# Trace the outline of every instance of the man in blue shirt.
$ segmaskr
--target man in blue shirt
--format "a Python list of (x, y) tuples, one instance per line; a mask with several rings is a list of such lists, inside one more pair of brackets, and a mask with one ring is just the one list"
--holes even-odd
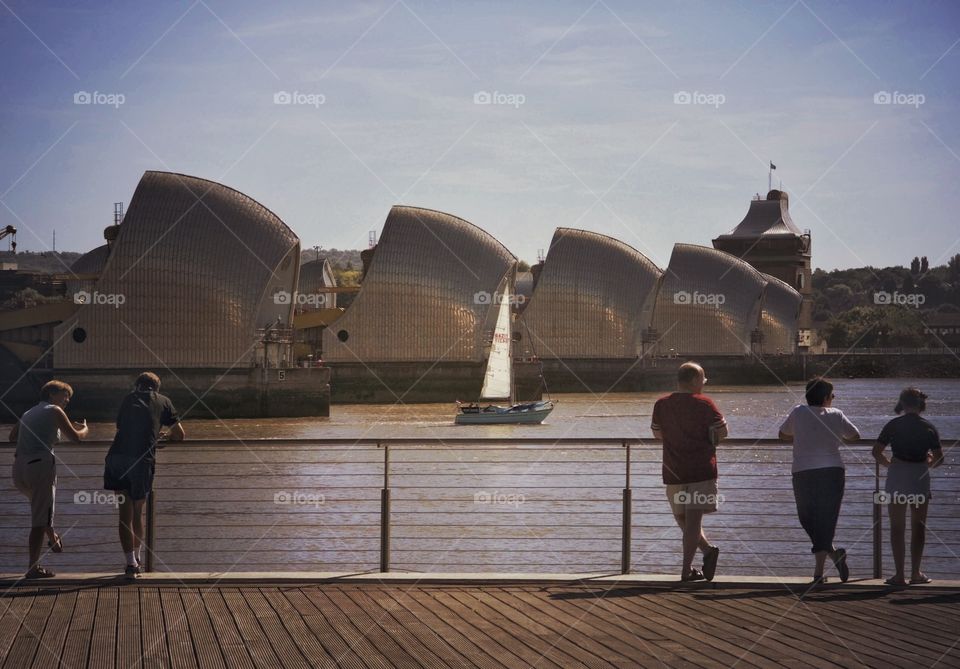
[(155, 454), (163, 427), (170, 427), (167, 439), (171, 441), (181, 441), (185, 434), (179, 418), (169, 398), (159, 393), (160, 378), (152, 372), (144, 372), (137, 379), (134, 390), (124, 398), (118, 414), (116, 435), (106, 457), (103, 488), (122, 493), (119, 509), (119, 531), (121, 544), (126, 557), (126, 575), (135, 579), (142, 573), (141, 560), (141, 549), (143, 537), (143, 512), (144, 502), (152, 490), (155, 465)]

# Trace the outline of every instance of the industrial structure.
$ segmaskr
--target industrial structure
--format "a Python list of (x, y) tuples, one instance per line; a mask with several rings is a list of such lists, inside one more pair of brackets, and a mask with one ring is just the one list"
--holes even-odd
[(532, 296), (522, 315), (522, 336), (529, 335), (524, 350), (545, 358), (564, 359), (635, 359), (642, 353), (641, 336), (650, 324), (654, 297), (662, 272), (651, 260), (632, 247), (616, 239), (589, 231), (559, 228), (555, 233), (542, 267), (538, 268)]
[[(56, 319), (41, 373), (65, 379), (82, 379), (73, 404), (90, 415), (113, 412), (138, 372), (151, 368), (165, 378), (165, 388), (180, 400), (177, 405), (210, 415), (316, 415), (328, 412), (329, 392), (326, 370), (293, 370), (293, 301), (278, 297), (296, 292), (300, 265), (300, 244), (297, 235), (269, 210), (246, 195), (212, 181), (175, 173), (149, 171), (142, 176), (126, 213), (104, 232), (108, 243), (77, 259), (72, 274), (66, 275), (66, 299)], [(16, 334), (35, 332), (38, 337), (54, 323), (43, 314), (27, 315)], [(24, 375), (25, 381), (39, 384), (43, 379)]]
[(814, 335), (812, 324), (813, 318), (811, 248), (810, 230), (801, 231), (792, 220), (789, 209), (789, 198), (786, 192), (772, 188), (763, 200), (758, 196), (752, 200), (745, 218), (730, 232), (713, 239), (714, 248), (731, 254), (743, 260), (761, 272), (774, 276), (798, 291), (802, 298), (798, 322), (798, 344), (802, 349), (812, 346)]
[[(510, 284), (515, 383), (536, 396), (542, 375), (558, 390), (633, 390), (659, 386), (673, 366), (659, 361), (683, 356), (711, 360), (714, 368), (742, 369), (744, 360), (790, 355), (810, 341), (810, 236), (791, 221), (786, 193), (775, 190), (752, 202), (745, 218), (730, 232), (713, 239), (713, 248), (678, 242), (665, 270), (623, 241), (585, 230), (557, 228), (547, 252), (529, 272), (517, 272), (517, 258), (499, 241), (476, 225), (450, 214), (406, 205), (391, 208), (378, 239), (375, 230), (364, 253), (361, 286), (338, 286), (333, 266), (323, 258), (300, 265), (300, 238), (271, 211), (245, 195), (216, 182), (180, 174), (152, 171), (144, 173), (125, 215), (117, 202), (113, 222), (103, 233), (107, 242), (79, 258), (61, 279), (65, 300), (5, 315), (0, 325), (0, 373), (16, 377), (18, 364), (34, 387), (53, 372), (67, 380), (83, 378), (79, 403), (116, 405), (116, 397), (141, 369), (154, 369), (173, 380), (184, 404), (213, 415), (313, 415), (325, 413), (331, 395), (341, 401), (448, 401), (473, 398), (479, 389), (498, 309), (497, 298)], [(337, 308), (338, 292), (358, 291), (347, 309)]]

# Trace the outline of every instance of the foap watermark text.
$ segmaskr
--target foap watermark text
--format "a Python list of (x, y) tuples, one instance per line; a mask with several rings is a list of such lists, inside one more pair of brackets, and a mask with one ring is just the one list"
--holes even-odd
[(126, 298), (124, 294), (116, 293), (102, 293), (98, 291), (89, 292), (87, 291), (78, 291), (73, 294), (73, 299), (74, 303), (84, 305), (99, 305), (112, 306), (119, 309), (125, 302)]
[(673, 300), (674, 304), (683, 305), (701, 305), (718, 306), (722, 305), (726, 302), (726, 298), (724, 294), (716, 293), (702, 293), (698, 291), (691, 292), (685, 291), (676, 291), (673, 296)]

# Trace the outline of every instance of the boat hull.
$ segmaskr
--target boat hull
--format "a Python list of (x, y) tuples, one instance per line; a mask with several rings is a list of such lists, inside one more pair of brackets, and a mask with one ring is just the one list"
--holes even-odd
[(540, 424), (551, 413), (554, 407), (552, 402), (538, 402), (533, 408), (522, 410), (517, 410), (517, 406), (506, 408), (500, 408), (491, 411), (459, 412), (455, 418), (455, 424)]

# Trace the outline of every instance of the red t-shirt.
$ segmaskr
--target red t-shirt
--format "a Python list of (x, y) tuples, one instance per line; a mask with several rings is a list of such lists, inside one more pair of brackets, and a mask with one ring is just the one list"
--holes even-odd
[(713, 401), (707, 395), (676, 392), (657, 400), (654, 406), (651, 427), (661, 432), (663, 447), (663, 482), (667, 484), (681, 484), (716, 479), (718, 475), (717, 470), (716, 449), (710, 439), (710, 428), (725, 426), (725, 420)]

